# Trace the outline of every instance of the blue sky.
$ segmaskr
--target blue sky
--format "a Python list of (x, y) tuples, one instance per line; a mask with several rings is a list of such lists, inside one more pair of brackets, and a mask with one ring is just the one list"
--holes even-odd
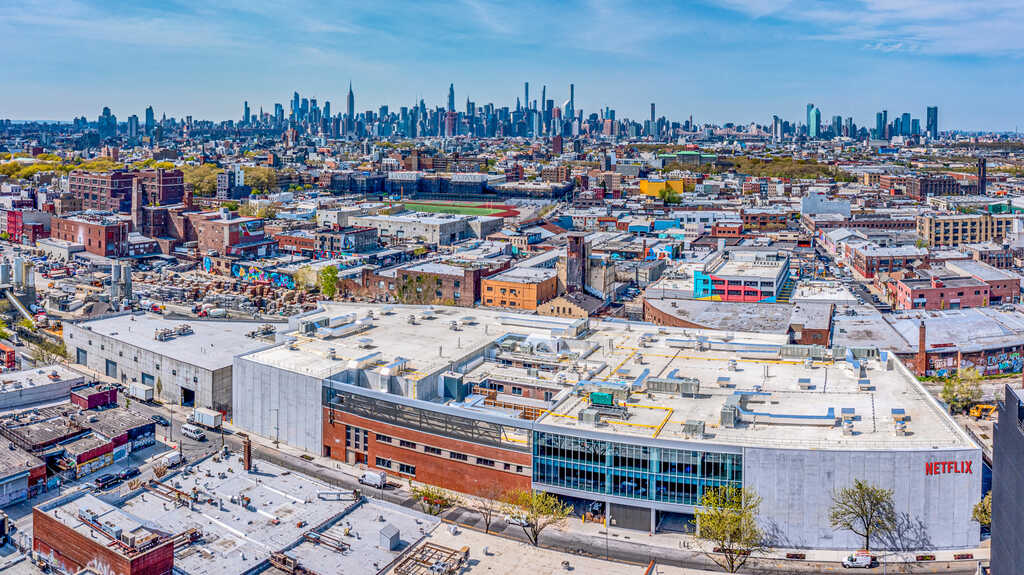
[(645, 118), (653, 100), (660, 115), (704, 121), (769, 122), (773, 113), (797, 122), (807, 102), (817, 103), (826, 118), (852, 115), (858, 124), (871, 124), (877, 109), (923, 117), (926, 105), (939, 105), (941, 128), (1012, 130), (1023, 123), (1021, 57), (1024, 52), (1024, 13), (1018, 0), (961, 1), (951, 0), (708, 0), (696, 2), (519, 1), (504, 3), (485, 0), (333, 2), (255, 0), (132, 2), (116, 0), (6, 0), (0, 27), (0, 118), (66, 120), (78, 114), (94, 118), (106, 104), (122, 119), (152, 104), (158, 115), (218, 119), (239, 118), (244, 99), (256, 110), (287, 102), (294, 89), (341, 110), (349, 81), (354, 82), (357, 110), (410, 104), (423, 96), (429, 105), (443, 105), (450, 82), (455, 82), (458, 107), (467, 99), (511, 105), (529, 80), (533, 99), (546, 83), (550, 98), (565, 100), (570, 81), (576, 84), (577, 107), (588, 113), (610, 104), (620, 116)]

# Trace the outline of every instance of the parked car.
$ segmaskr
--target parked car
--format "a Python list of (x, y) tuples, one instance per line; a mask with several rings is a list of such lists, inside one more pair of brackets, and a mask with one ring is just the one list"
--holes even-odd
[(529, 527), (530, 523), (528, 519), (524, 517), (517, 515), (506, 515), (504, 519), (508, 525), (513, 525), (523, 527)]
[(104, 474), (96, 479), (94, 483), (97, 488), (101, 489), (105, 489), (118, 483), (122, 480), (118, 475), (114, 474)]
[(138, 467), (133, 466), (123, 469), (118, 475), (121, 480), (126, 480), (137, 476), (141, 473)]
[(150, 417), (156, 424), (165, 427), (171, 426), (169, 420), (161, 415), (155, 414)]

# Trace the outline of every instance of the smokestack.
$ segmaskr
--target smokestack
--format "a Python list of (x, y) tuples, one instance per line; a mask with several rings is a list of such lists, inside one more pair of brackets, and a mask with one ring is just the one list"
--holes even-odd
[(919, 324), (919, 343), (916, 361), (916, 370), (918, 376), (925, 376), (927, 368), (927, 355), (926, 330), (925, 321), (922, 319)]
[(243, 438), (243, 466), (246, 472), (250, 472), (252, 467), (251, 444), (251, 439), (247, 436)]

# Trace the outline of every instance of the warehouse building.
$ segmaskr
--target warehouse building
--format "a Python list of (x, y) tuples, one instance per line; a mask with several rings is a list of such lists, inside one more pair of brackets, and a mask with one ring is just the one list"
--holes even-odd
[(133, 383), (151, 387), (155, 398), (179, 405), (202, 407), (226, 413), (231, 410), (233, 357), (267, 345), (268, 341), (252, 334), (258, 325), (251, 322), (227, 321), (186, 321), (170, 320), (151, 313), (124, 313), (76, 323), (64, 323), (63, 340), (73, 361), (128, 386)]
[[(936, 549), (976, 546), (980, 529), (971, 519), (971, 508), (981, 495), (981, 450), (892, 354), (789, 344), (789, 336), (663, 327), (623, 322), (522, 315), (495, 311), (437, 307), (325, 304), (322, 310), (291, 319), (285, 343), (235, 358), (235, 425), (331, 458), (469, 493), (497, 484), (506, 488), (529, 487), (557, 494), (579, 510), (596, 510), (620, 526), (654, 532), (686, 527), (705, 487), (726, 484), (753, 488), (763, 498), (761, 519), (792, 547), (845, 548), (862, 544), (854, 535), (834, 531), (827, 521), (832, 492), (861, 479), (894, 491), (896, 509), (919, 523)], [(953, 461), (960, 472), (936, 475), (934, 463)]]

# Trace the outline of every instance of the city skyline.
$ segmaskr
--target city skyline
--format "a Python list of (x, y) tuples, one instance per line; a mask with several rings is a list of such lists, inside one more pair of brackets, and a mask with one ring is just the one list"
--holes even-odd
[(297, 86), (322, 100), (342, 102), (350, 80), (362, 88), (361, 101), (393, 107), (421, 99), (444, 102), (444, 82), (453, 83), (477, 102), (506, 102), (509, 94), (522, 94), (523, 81), (551, 90), (549, 97), (562, 102), (569, 82), (576, 84), (578, 108), (591, 111), (611, 105), (622, 116), (643, 119), (652, 100), (662, 115), (704, 122), (768, 123), (773, 115), (796, 120), (805, 102), (815, 102), (828, 118), (837, 112), (866, 124), (879, 109), (923, 111), (927, 104), (944, 109), (943, 127), (948, 129), (1013, 131), (1022, 118), (1015, 101), (1024, 83), (1013, 72), (1024, 45), (1012, 32), (1021, 18), (1006, 1), (968, 9), (951, 2), (848, 3), (757, 0), (724, 0), (684, 6), (657, 3), (627, 9), (599, 2), (513, 8), (472, 0), (455, 4), (393, 3), (386, 6), (243, 3), (214, 7), (185, 1), (168, 5), (109, 6), (89, 0), (62, 0), (56, 8), (15, 3), (0, 27), (8, 41), (1, 50), (13, 89), (0, 96), (2, 115), (16, 120), (67, 120), (109, 106), (125, 117), (152, 105), (170, 116), (221, 119), (238, 117), (237, 103), (246, 100), (269, 106), (281, 100), (282, 86)]

